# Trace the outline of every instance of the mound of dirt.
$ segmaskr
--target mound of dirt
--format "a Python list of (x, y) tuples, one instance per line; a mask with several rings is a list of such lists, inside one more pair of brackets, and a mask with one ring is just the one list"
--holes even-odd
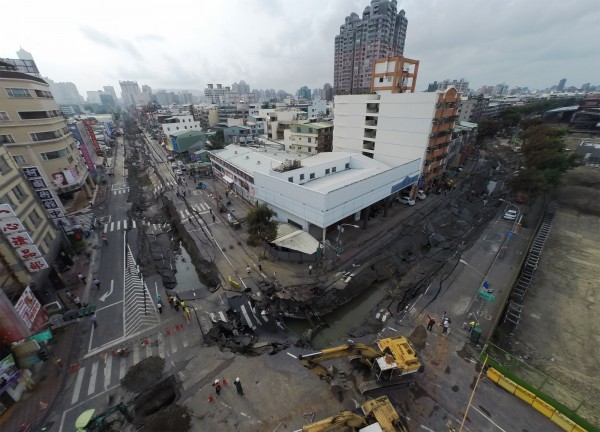
[(161, 380), (162, 375), (165, 363), (165, 360), (157, 356), (151, 356), (141, 361), (130, 369), (121, 381), (122, 386), (129, 391), (138, 393), (143, 391), (154, 385)]
[(190, 431), (191, 425), (191, 414), (187, 408), (176, 404), (173, 404), (151, 416), (144, 419), (143, 426), (144, 431), (155, 432), (173, 431), (182, 432)]

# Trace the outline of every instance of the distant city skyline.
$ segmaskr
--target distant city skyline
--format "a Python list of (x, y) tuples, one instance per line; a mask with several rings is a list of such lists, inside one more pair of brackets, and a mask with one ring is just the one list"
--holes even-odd
[[(158, 26), (157, 19), (164, 4), (148, 1), (144, 6), (108, 0), (99, 9), (96, 5), (78, 4), (76, 8), (38, 0), (33, 0), (26, 5), (10, 1), (2, 7), (6, 16), (20, 16), (33, 6), (39, 21), (30, 26), (16, 20), (8, 20), (3, 24), (4, 36), (0, 41), (0, 57), (14, 58), (21, 47), (31, 53), (43, 75), (57, 82), (74, 82), (82, 95), (111, 86), (119, 90), (119, 81), (131, 80), (155, 89), (192, 90), (202, 91), (208, 83), (221, 83), (229, 87), (243, 79), (252, 89), (283, 89), (293, 94), (299, 87), (320, 88), (326, 83), (333, 83), (334, 40), (346, 16), (354, 13), (361, 15), (370, 0), (344, 0), (292, 2), (274, 0), (268, 4), (254, 0), (244, 0), (220, 3), (183, 1), (178, 10), (202, 11), (202, 25)], [(479, 2), (475, 0), (456, 0), (447, 11), (433, 0), (410, 0), (397, 2), (397, 10), (404, 10), (408, 19), (404, 56), (421, 61), (416, 91), (423, 91), (431, 82), (464, 78), (472, 89), (505, 82), (511, 87), (547, 88), (557, 85), (562, 78), (567, 78), (566, 87), (579, 87), (588, 82), (597, 86), (597, 72), (600, 68), (600, 50), (597, 45), (600, 11), (595, 0), (582, 0), (572, 3), (532, 1), (508, 3), (498, 0)]]

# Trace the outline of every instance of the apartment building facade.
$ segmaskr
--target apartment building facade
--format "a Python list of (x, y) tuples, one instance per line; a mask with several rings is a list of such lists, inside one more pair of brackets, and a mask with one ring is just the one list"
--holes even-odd
[(400, 166), (412, 160), (422, 159), (419, 183), (420, 188), (432, 187), (443, 176), (449, 144), (456, 119), (458, 96), (457, 90), (452, 87), (443, 92), (420, 93), (407, 93), (336, 96), (335, 103), (333, 142), (333, 151), (342, 151), (357, 152), (391, 166)]
[(61, 199), (57, 209), (65, 212), (64, 204), (73, 203), (75, 195), (83, 191), (89, 200), (92, 196), (92, 191), (95, 186), (84, 161), (77, 142), (67, 125), (49, 89), (49, 85), (43, 80), (20, 72), (0, 70), (0, 132), (0, 144), (4, 145), (10, 155), (20, 168), (36, 168), (50, 190)]
[(414, 93), (416, 88), (416, 84), (418, 73), (419, 61), (400, 56), (398, 57), (391, 57), (376, 59), (373, 63), (373, 67), (371, 89), (371, 93)]
[(325, 122), (311, 122), (292, 126), (288, 129), (284, 130), (284, 134), (285, 150), (314, 154), (324, 152), (331, 152), (333, 141), (333, 123)]
[(349, 14), (340, 28), (340, 33), (335, 37), (334, 48), (334, 94), (339, 95), (368, 93), (371, 88), (373, 61), (380, 58), (402, 56), (404, 52), (407, 25), (407, 21), (404, 10), (397, 12), (397, 0), (372, 0), (364, 10), (361, 18), (355, 13)]

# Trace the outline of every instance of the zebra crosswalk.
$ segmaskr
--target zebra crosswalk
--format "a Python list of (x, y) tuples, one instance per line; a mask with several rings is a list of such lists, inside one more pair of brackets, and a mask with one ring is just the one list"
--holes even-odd
[(84, 361), (82, 366), (76, 373), (75, 383), (70, 403), (73, 405), (94, 395), (105, 391), (110, 387), (117, 384), (126, 374), (129, 368), (137, 364), (144, 359), (154, 355), (166, 359), (188, 347), (193, 341), (193, 334), (188, 331), (186, 326), (180, 330), (170, 333), (159, 333), (154, 337), (147, 344), (136, 342), (131, 345), (122, 347), (130, 350), (129, 355), (124, 357), (117, 355), (113, 356), (114, 352), (110, 351), (93, 357)]
[(188, 209), (179, 210), (179, 213), (181, 217), (182, 221), (184, 221), (194, 216), (195, 215), (201, 214), (205, 214), (210, 212), (210, 207), (208, 204), (202, 203), (201, 204), (197, 204), (191, 205), (192, 211)]
[(128, 193), (130, 189), (127, 183), (116, 183), (118, 184), (113, 184), (111, 187), (111, 191), (113, 195)]
[(113, 195), (124, 194), (129, 192), (129, 188), (125, 188), (127, 189), (123, 189), (113, 190), (112, 193)]
[[(228, 299), (231, 307), (236, 313), (243, 324), (245, 324), (253, 330), (260, 328), (267, 330), (275, 331), (277, 328), (284, 329), (284, 327), (274, 318), (267, 315), (266, 311), (258, 309), (249, 298), (245, 296), (239, 296)], [(212, 314), (211, 318), (214, 322), (218, 320), (227, 321), (227, 318), (224, 313), (220, 312), (216, 314)]]
[(139, 273), (134, 257), (128, 245), (127, 247), (127, 254), (125, 258), (124, 293), (123, 318), (124, 320), (123, 332), (125, 336), (131, 335), (150, 328), (158, 324), (159, 319), (153, 298)]
[(121, 230), (127, 230), (128, 228), (135, 229), (139, 227), (148, 227), (151, 231), (156, 232), (161, 232), (168, 228), (171, 225), (168, 223), (154, 223), (150, 221), (143, 220), (139, 221), (134, 220), (122, 219), (123, 220), (112, 221), (104, 223), (102, 229), (104, 233), (115, 232)]

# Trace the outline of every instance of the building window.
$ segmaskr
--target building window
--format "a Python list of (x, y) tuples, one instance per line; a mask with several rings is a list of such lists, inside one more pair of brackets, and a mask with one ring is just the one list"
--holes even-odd
[(49, 152), (41, 153), (40, 154), (43, 160), (51, 160), (60, 158), (68, 156), (67, 149), (63, 149), (61, 150)]
[(15, 205), (13, 201), (10, 197), (8, 193), (3, 194), (5, 195), (0, 195), (0, 204), (8, 204), (12, 207), (13, 207), (14, 209)]
[(350, 168), (350, 164), (348, 163), (345, 164), (345, 169), (349, 169)]
[(8, 112), (0, 111), (0, 121), (10, 121), (10, 119), (7, 113)]
[(36, 95), (40, 98), (53, 99), (53, 94), (52, 96), (51, 92), (43, 90), (35, 90)]
[(383, 83), (383, 77), (380, 77), (379, 80), (380, 83)]
[(300, 174), (300, 179), (301, 181), (304, 180), (305, 176), (304, 174)]
[(22, 155), (15, 155), (14, 154), (13, 159), (17, 165), (19, 165), (26, 164), (27, 162), (24, 156)]
[(310, 173), (310, 179), (314, 179), (315, 177), (315, 173)]
[(59, 116), (59, 111), (54, 110), (52, 111), (21, 111), (18, 113), (22, 120), (27, 120), (44, 119), (49, 118), (53, 118)]
[(67, 160), (68, 160), (68, 163), (72, 164), (74, 161), (73, 157), (69, 156)]
[(28, 89), (18, 88), (6, 88), (6, 93), (7, 91), (8, 96), (12, 97), (23, 98), (31, 98), (31, 95)]
[(40, 132), (33, 133), (29, 133), (33, 141), (43, 141), (56, 139), (61, 137), (62, 136), (58, 130), (54, 131)]
[(336, 167), (332, 167), (331, 169), (334, 174), (336, 171)]
[(308, 143), (311, 143), (311, 138), (309, 137), (310, 138), (306, 138), (308, 139)]
[(7, 163), (3, 156), (1, 157), (0, 158), (0, 173), (4, 174), (10, 171), (11, 170), (11, 166)]
[(325, 175), (331, 174), (330, 173), (330, 169), (329, 168), (325, 170)]
[(1, 144), (10, 143), (15, 143), (15, 141), (11, 134), (6, 134), (4, 135), (0, 135), (0, 146)]
[(27, 196), (23, 190), (20, 185), (16, 185), (12, 190), (15, 196), (19, 202), (23, 202), (27, 197)]
[(293, 177), (289, 177), (288, 179), (288, 183), (289, 182), (293, 183)]
[(29, 217), (29, 218), (33, 224), (33, 225), (37, 227), (41, 222), (42, 220), (41, 218), (35, 209), (34, 209), (30, 212)]

